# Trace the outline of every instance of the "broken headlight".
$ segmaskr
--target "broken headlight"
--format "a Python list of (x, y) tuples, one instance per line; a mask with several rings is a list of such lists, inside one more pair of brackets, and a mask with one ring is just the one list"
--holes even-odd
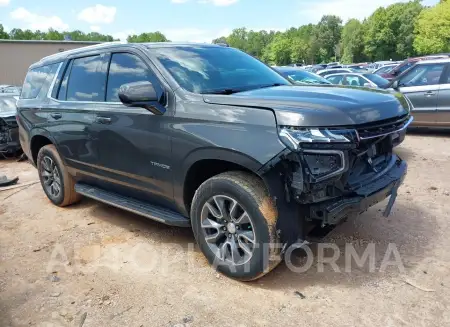
[(335, 129), (333, 130), (325, 128), (308, 128), (288, 127), (284, 127), (279, 130), (280, 139), (290, 150), (297, 151), (302, 147), (302, 144), (339, 144), (337, 143), (345, 144), (351, 143), (357, 140), (358, 136), (356, 130), (341, 129)]

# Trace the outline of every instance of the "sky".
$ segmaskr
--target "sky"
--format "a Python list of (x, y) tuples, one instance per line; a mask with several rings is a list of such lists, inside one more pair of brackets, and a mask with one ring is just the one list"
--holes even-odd
[[(124, 0), (110, 0), (103, 2), (99, 0), (0, 0), (0, 22), (7, 31), (14, 28), (46, 30), (50, 27), (59, 30), (80, 30), (86, 32), (94, 31), (110, 35), (123, 40), (130, 34), (138, 34), (143, 32), (162, 31), (171, 41), (211, 42), (212, 39), (228, 35), (234, 28), (243, 27), (255, 30), (284, 30), (293, 26), (297, 27), (309, 23), (317, 23), (324, 14), (338, 15), (345, 21), (351, 18), (363, 19), (371, 14), (376, 8), (408, 0)], [(439, 0), (423, 0), (424, 5), (435, 5)]]

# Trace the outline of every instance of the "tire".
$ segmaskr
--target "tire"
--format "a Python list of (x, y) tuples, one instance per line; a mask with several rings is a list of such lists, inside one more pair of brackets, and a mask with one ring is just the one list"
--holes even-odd
[[(53, 143), (40, 148), (37, 158), (37, 167), (42, 188), (51, 202), (56, 205), (62, 207), (67, 206), (80, 201), (81, 195), (75, 192), (75, 181), (69, 173), (66, 167), (63, 163)], [(49, 176), (49, 172), (54, 175)], [(59, 189), (59, 193), (55, 191)], [(53, 184), (53, 190), (51, 187)]]
[[(205, 181), (197, 190), (194, 196), (191, 207), (191, 219), (194, 235), (201, 250), (211, 265), (220, 272), (231, 278), (243, 281), (250, 281), (261, 277), (270, 271), (281, 261), (279, 241), (276, 230), (277, 210), (262, 180), (249, 173), (235, 171), (220, 174)], [(237, 253), (231, 250), (237, 248)]]

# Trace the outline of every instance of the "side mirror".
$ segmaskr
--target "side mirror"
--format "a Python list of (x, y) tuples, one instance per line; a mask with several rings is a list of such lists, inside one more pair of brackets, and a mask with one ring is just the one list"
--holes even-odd
[(151, 82), (145, 81), (135, 82), (122, 85), (119, 90), (118, 94), (119, 98), (123, 104), (129, 107), (141, 107), (146, 109), (156, 115), (163, 115), (165, 112), (165, 108), (159, 103), (159, 99), (157, 94)]
[(394, 80), (391, 85), (391, 89), (392, 88), (397, 90), (399, 88), (399, 84), (398, 80)]
[(370, 83), (364, 83), (364, 87), (369, 88), (373, 88), (373, 85)]

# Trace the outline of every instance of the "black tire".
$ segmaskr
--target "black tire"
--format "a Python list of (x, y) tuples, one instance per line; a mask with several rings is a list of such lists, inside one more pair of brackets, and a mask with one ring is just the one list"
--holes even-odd
[[(205, 181), (197, 190), (194, 196), (191, 207), (191, 218), (194, 235), (201, 250), (211, 265), (220, 272), (231, 278), (243, 281), (250, 281), (261, 277), (270, 271), (281, 261), (279, 241), (276, 230), (276, 223), (278, 216), (277, 210), (262, 180), (256, 176), (244, 172), (234, 171), (220, 174)], [(247, 213), (251, 221), (251, 227), (246, 227), (253, 231), (255, 244), (251, 246), (253, 250), (252, 254), (245, 264), (234, 264), (230, 261), (223, 260), (215, 253), (220, 253), (211, 248), (211, 242), (207, 242), (206, 238), (208, 234), (202, 226), (202, 219), (206, 219), (202, 213), (207, 201), (211, 200), (214, 196), (235, 199), (241, 208)], [(225, 231), (227, 227), (223, 227), (226, 243), (228, 237), (236, 237), (236, 241), (239, 236), (235, 234), (230, 235), (230, 230)], [(245, 251), (238, 250), (245, 255)], [(208, 214), (209, 217), (217, 218)]]
[[(62, 207), (70, 205), (77, 202), (81, 199), (81, 195), (75, 192), (75, 181), (69, 173), (66, 167), (63, 163), (53, 143), (40, 148), (37, 158), (37, 167), (42, 188), (51, 202), (56, 205)], [(46, 182), (48, 181), (48, 177), (43, 175), (48, 172), (49, 162), (52, 162), (53, 167), (52, 171), (56, 170), (55, 174), (57, 174), (60, 182), (58, 194), (53, 193)], [(55, 177), (53, 177), (53, 182), (54, 184)]]

